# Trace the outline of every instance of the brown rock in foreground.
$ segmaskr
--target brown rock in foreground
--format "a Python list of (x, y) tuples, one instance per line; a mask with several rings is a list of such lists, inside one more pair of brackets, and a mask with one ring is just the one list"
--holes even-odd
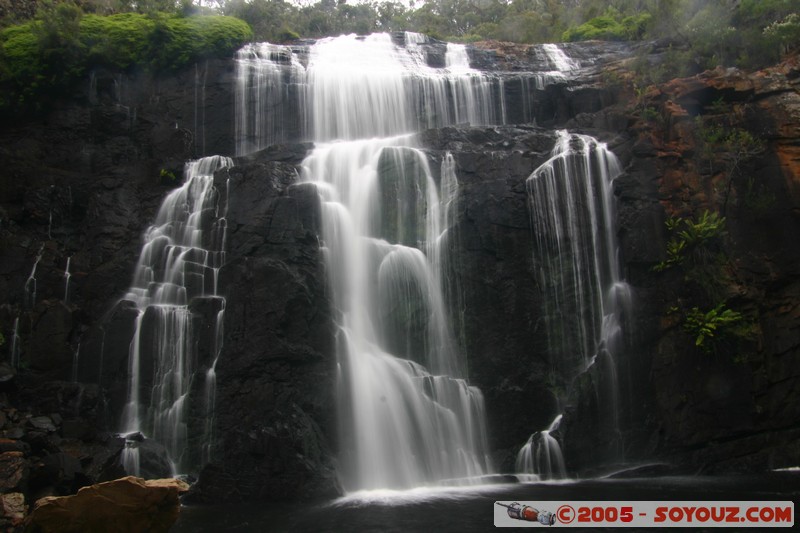
[(57, 497), (46, 497), (38, 500), (28, 522), (26, 531), (39, 533), (54, 532), (66, 533), (73, 532), (113, 532), (117, 533), (166, 532), (178, 518), (180, 507), (179, 495), (190, 488), (185, 482), (174, 479), (146, 480), (129, 476), (123, 478), (82, 488), (75, 496)]

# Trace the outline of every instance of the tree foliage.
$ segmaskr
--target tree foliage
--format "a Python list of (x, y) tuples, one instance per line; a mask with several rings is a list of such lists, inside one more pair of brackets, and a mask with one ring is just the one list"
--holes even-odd
[(394, 1), (351, 3), (345, 0), (324, 0), (300, 6), (281, 0), (220, 0), (216, 3), (224, 13), (242, 18), (253, 27), (256, 39), (280, 42), (289, 36), (316, 37), (346, 33), (405, 30), (421, 32), (443, 40), (467, 42), (484, 39), (531, 43), (585, 40), (589, 39), (667, 41), (674, 44), (656, 73), (656, 81), (721, 65), (751, 68), (773, 63), (784, 53), (797, 50), (800, 45), (800, 6), (796, 0), (604, 0), (421, 0), (408, 6)]
[(562, 35), (562, 41), (603, 40), (621, 41), (638, 40), (643, 36), (652, 17), (648, 12), (635, 15), (624, 16), (618, 11), (610, 8), (603, 16), (595, 17), (580, 25), (566, 30)]
[(3, 7), (5, 0), (0, 0), (0, 18), (18, 22), (32, 11), (31, 5), (45, 5), (49, 2), (72, 2), (88, 14), (106, 15), (130, 12), (142, 14), (169, 13), (186, 15), (200, 12), (230, 15), (245, 21), (253, 28), (255, 40), (280, 42), (299, 37), (313, 38), (346, 33), (405, 30), (421, 32), (446, 40), (461, 41), (488, 39), (525, 43), (568, 41), (593, 39), (616, 40), (672, 40), (686, 55), (672, 59), (693, 62), (704, 68), (722, 65), (756, 66), (774, 61), (780, 53), (795, 50), (800, 44), (800, 9), (797, 0), (599, 0), (418, 0), (404, 3), (396, 0), (308, 0), (299, 2), (283, 0), (23, 0), (18, 8)]
[(61, 90), (93, 64), (101, 64), (124, 69), (136, 64), (155, 69), (177, 68), (200, 57), (228, 54), (247, 39), (280, 42), (342, 34), (408, 30), (449, 41), (466, 42), (488, 39), (525, 43), (594, 39), (672, 42), (657, 64), (648, 61), (646, 53), (638, 63), (641, 86), (720, 65), (752, 68), (773, 63), (783, 54), (800, 48), (800, 10), (797, 0), (517, 0), (417, 0), (407, 4), (397, 1), (311, 0), (301, 3), (278, 0), (23, 0), (0, 0), (0, 108), (31, 105), (38, 94)]

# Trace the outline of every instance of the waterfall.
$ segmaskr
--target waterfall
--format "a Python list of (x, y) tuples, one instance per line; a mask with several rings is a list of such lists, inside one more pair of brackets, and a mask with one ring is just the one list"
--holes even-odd
[[(205, 424), (203, 430), (201, 457), (201, 464), (206, 464), (212, 460), (215, 441), (215, 423), (216, 389), (217, 382), (216, 373), (216, 368), (223, 349), (225, 306), (225, 298), (220, 299), (221, 307), (217, 313), (215, 319), (213, 345), (213, 361), (206, 372), (204, 390)], [(220, 248), (223, 252), (226, 248), (227, 226), (227, 216), (228, 202), (226, 201), (223, 215), (219, 222), (223, 228), (222, 240)], [(226, 182), (226, 198), (230, 198), (230, 178)], [(215, 275), (214, 294), (218, 291), (218, 283)]]
[[(469, 67), (464, 47), (448, 46), (445, 69), (426, 65), (423, 35), (407, 33), (400, 45), (387, 34), (322, 39), (310, 48), (305, 67), (289, 48), (255, 44), (239, 53), (239, 69), (237, 147), (241, 154), (280, 140), (282, 136), (257, 120), (246, 122), (265, 106), (294, 99), (302, 103), (303, 137), (316, 141), (316, 147), (303, 163), (302, 180), (316, 184), (322, 203), (322, 237), (337, 330), (341, 481), (346, 489), (404, 488), (481, 475), (491, 471), (482, 394), (467, 382), (464, 359), (453, 331), (447, 294), (456, 286), (447, 272), (441, 249), (453, 220), (458, 191), (454, 159), (447, 154), (437, 176), (413, 134), (424, 128), (464, 122), (480, 124), (495, 123), (504, 116), (495, 107), (497, 85)], [(297, 95), (268, 88), (290, 79), (301, 88)]]
[[(547, 66), (547, 70), (536, 73), (533, 77), (537, 89), (542, 90), (548, 85), (565, 82), (570, 74), (580, 68), (580, 64), (568, 56), (557, 44), (547, 43), (532, 47), (533, 53), (542, 64)], [(527, 79), (521, 77), (524, 86), (527, 88), (528, 83)], [(527, 95), (527, 89), (522, 93)]]
[(464, 65), (465, 53), (457, 48), (449, 49), (447, 55), (450, 67), (443, 69), (429, 67), (420, 46), (425, 39), (417, 34), (408, 34), (406, 47), (396, 46), (389, 34), (373, 34), (362, 38), (352, 35), (321, 40), (311, 48), (306, 73), (306, 113), (312, 140), (359, 139), (375, 136), (386, 137), (454, 123), (488, 124), (496, 122), (492, 81)]
[(31, 272), (24, 285), (24, 302), (25, 306), (31, 309), (36, 305), (37, 285), (36, 272), (38, 265), (42, 258), (44, 251), (44, 243), (42, 243), (37, 253), (37, 255), (33, 264)]
[[(187, 163), (184, 171), (185, 181), (181, 187), (171, 192), (162, 203), (154, 223), (145, 233), (144, 242), (135, 271), (133, 282), (124, 299), (134, 303), (138, 312), (135, 321), (135, 332), (129, 348), (128, 396), (122, 419), (122, 431), (127, 434), (143, 433), (164, 445), (176, 469), (183, 470), (197, 465), (193, 457), (202, 452), (189, 449), (189, 434), (187, 417), (194, 376), (198, 369), (192, 305), (197, 299), (206, 299), (224, 309), (224, 300), (217, 294), (219, 269), (225, 261), (224, 247), (226, 227), (224, 215), (220, 217), (220, 198), (214, 183), (214, 171), (233, 166), (230, 158), (214, 156)], [(122, 454), (127, 473), (137, 475), (139, 459), (135, 443), (129, 442)], [(142, 392), (149, 393), (149, 398), (142, 398)], [(143, 374), (145, 368), (152, 369), (151, 373)]]
[[(236, 125), (236, 152), (243, 155), (296, 137), (314, 141), (352, 140), (400, 135), (458, 123), (487, 124), (503, 123), (505, 115), (500, 82), (470, 68), (464, 45), (448, 45), (445, 56), (446, 68), (435, 68), (428, 65), (424, 47), (430, 40), (422, 35), (406, 31), (402, 47), (395, 43), (390, 34), (351, 35), (322, 39), (310, 48), (307, 57), (295, 52), (291, 47), (262, 43), (247, 45), (237, 52)], [(301, 116), (299, 128), (291, 118)]]
[(214, 360), (205, 375), (204, 400), (205, 398), (205, 419), (204, 432), (202, 441), (201, 460), (201, 464), (206, 464), (211, 461), (213, 453), (215, 438), (215, 417), (216, 395), (216, 367), (223, 348), (224, 322), (224, 315), (225, 311), (223, 307), (217, 314), (215, 322), (214, 335)]
[[(423, 35), (407, 32), (403, 34), (351, 35), (322, 39), (306, 48), (259, 43), (246, 46), (237, 53), (236, 153), (245, 154), (294, 139), (314, 141), (314, 148), (302, 164), (301, 180), (315, 184), (322, 202), (322, 244), (336, 329), (340, 478), (346, 490), (411, 487), (490, 472), (482, 394), (468, 383), (465, 358), (459, 340), (463, 309), (457, 270), (445, 251), (456, 235), (454, 225), (459, 189), (455, 159), (448, 153), (439, 161), (420, 149), (417, 132), (457, 124), (488, 125), (506, 123), (505, 82), (519, 84), (522, 115), (508, 118), (519, 123), (535, 121), (538, 100), (531, 95), (552, 83), (566, 83), (581, 66), (555, 44), (532, 47), (542, 65), (542, 72), (485, 74), (472, 68), (465, 45), (434, 43)], [(561, 132), (552, 157), (527, 180), (539, 282), (545, 296), (545, 322), (552, 366), (565, 382), (587, 369), (600, 354), (615, 376), (614, 354), (618, 352), (629, 291), (620, 274), (614, 235), (611, 181), (621, 171), (614, 155), (591, 137)], [(518, 467), (545, 477), (564, 477), (565, 467), (555, 435), (560, 415), (548, 429), (534, 432)], [(616, 384), (605, 397), (616, 414)], [(206, 375), (207, 384), (216, 380), (213, 364)]]
[(451, 244), (455, 245), (458, 240), (458, 236), (456, 228), (456, 218), (458, 206), (459, 186), (456, 171), (456, 164), (454, 158), (450, 152), (446, 152), (441, 164), (440, 199), (442, 213), (443, 229), (433, 249), (432, 261), (439, 276), (440, 287), (444, 293), (444, 299), (448, 302), (452, 318), (454, 333), (459, 340), (458, 345), (463, 346), (466, 342), (464, 338), (465, 331), (464, 320), (465, 311), (464, 300), (460, 277), (461, 266), (453, 261), (452, 255), (447, 252)]
[(475, 72), (470, 66), (469, 59), (465, 44), (447, 43), (445, 59), (445, 66), (450, 71)]
[(552, 70), (559, 72), (568, 72), (580, 68), (579, 63), (567, 56), (565, 52), (555, 44), (551, 43), (541, 44), (541, 48), (547, 60), (551, 66)]
[(566, 470), (563, 455), (559, 443), (551, 434), (558, 429), (562, 418), (560, 413), (546, 430), (533, 433), (518, 453), (515, 466), (516, 472), (523, 474), (532, 474), (532, 480), (562, 478), (566, 478)]
[(477, 476), (489, 471), (482, 395), (464, 379), (464, 366), (454, 342), (435, 258), (437, 243), (443, 232), (442, 204), (425, 154), (412, 146), (413, 137), (403, 136), (319, 145), (304, 163), (303, 179), (316, 183), (323, 199), (323, 237), (338, 330), (337, 343), (340, 374), (340, 420), (344, 444), (342, 481), (347, 489), (399, 488), (416, 486), (443, 479)]
[(290, 134), (285, 127), (290, 117), (299, 117), (299, 94), (296, 88), (301, 84), (305, 69), (289, 47), (264, 43), (256, 43), (245, 46), (236, 53), (237, 82), (235, 97), (235, 138), (237, 155), (243, 155), (287, 140)]
[(64, 298), (64, 304), (68, 306), (69, 304), (69, 284), (71, 276), (70, 269), (71, 256), (67, 258), (65, 270), (63, 276), (65, 281)]
[(549, 159), (532, 173), (527, 182), (535, 254), (534, 258), (540, 285), (544, 294), (544, 313), (551, 366), (565, 382), (585, 371), (599, 359), (604, 366), (607, 388), (598, 392), (604, 408), (602, 424), (619, 433), (617, 371), (615, 358), (623, 346), (623, 322), (631, 307), (631, 289), (622, 279), (615, 232), (612, 182), (622, 171), (618, 160), (606, 145), (587, 135), (572, 134), (561, 130)]

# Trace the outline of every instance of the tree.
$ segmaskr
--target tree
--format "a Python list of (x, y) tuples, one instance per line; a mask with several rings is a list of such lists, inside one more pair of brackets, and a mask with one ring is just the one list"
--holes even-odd
[(779, 53), (787, 53), (800, 48), (800, 13), (790, 13), (781, 20), (773, 23), (764, 28), (763, 33), (770, 40), (770, 44), (777, 47)]
[(408, 27), (408, 16), (409, 10), (401, 3), (390, 1), (377, 3), (376, 9), (377, 17), (377, 26), (382, 31), (394, 31), (403, 29)]
[(293, 32), (303, 33), (295, 24), (298, 12), (298, 8), (282, 0), (227, 0), (222, 11), (225, 15), (237, 17), (248, 23), (253, 30), (255, 39), (259, 41), (279, 42), (283, 41), (285, 36)]

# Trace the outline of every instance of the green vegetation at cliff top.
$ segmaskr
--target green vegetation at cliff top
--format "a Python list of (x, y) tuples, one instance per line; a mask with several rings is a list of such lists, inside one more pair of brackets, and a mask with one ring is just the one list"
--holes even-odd
[(184, 16), (161, 13), (121, 13), (107, 16), (84, 14), (75, 4), (61, 3), (41, 12), (34, 20), (0, 29), (0, 109), (4, 112), (22, 112), (42, 107), (43, 102), (69, 90), (73, 82), (86, 74), (90, 68), (101, 66), (123, 70), (142, 68), (157, 72), (178, 69), (201, 59), (227, 57), (252, 38), (252, 31), (247, 23), (234, 17), (220, 16)]
[(775, 64), (783, 54), (800, 51), (800, 3), (796, 0), (536, 0), (419, 0), (408, 2), (377, 0), (357, 3), (353, 0), (324, 0), (301, 2), (278, 0), (31, 0), (22, 7), (0, 8), (0, 110), (32, 108), (64, 91), (91, 67), (99, 65), (122, 69), (141, 67), (155, 71), (174, 70), (204, 57), (226, 57), (247, 40), (281, 42), (351, 33), (414, 31), (454, 43), (490, 40), (530, 43), (589, 40), (640, 40), (660, 43), (661, 57), (653, 63), (647, 58), (652, 49), (642, 46), (641, 60), (635, 65), (639, 85), (644, 86), (678, 76), (686, 76), (720, 65), (751, 69)]

